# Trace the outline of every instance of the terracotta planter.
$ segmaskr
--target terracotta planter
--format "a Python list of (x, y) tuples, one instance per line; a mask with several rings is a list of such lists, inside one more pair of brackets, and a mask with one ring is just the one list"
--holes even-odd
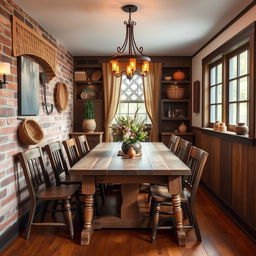
[(82, 127), (85, 132), (91, 132), (91, 133), (95, 131), (96, 127), (96, 123), (95, 119), (84, 119), (82, 123)]
[(246, 123), (238, 123), (236, 127), (235, 125), (235, 131), (237, 135), (246, 135), (248, 132), (248, 127), (244, 124)]
[(136, 154), (139, 154), (141, 151), (141, 144), (139, 142), (128, 144), (123, 142), (122, 147), (122, 152), (123, 150), (124, 154), (128, 154), (128, 151), (131, 149), (129, 148), (133, 148), (135, 150)]

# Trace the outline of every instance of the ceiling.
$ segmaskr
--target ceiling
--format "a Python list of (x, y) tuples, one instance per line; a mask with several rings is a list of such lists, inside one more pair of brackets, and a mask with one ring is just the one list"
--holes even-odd
[(123, 0), (27, 0), (14, 0), (20, 6), (58, 40), (75, 56), (112, 56), (116, 51), (116, 47), (122, 45), (125, 34), (125, 28), (123, 21), (128, 20), (128, 14), (122, 11), (121, 7), (126, 4), (134, 4), (138, 6), (138, 11), (132, 15), (132, 19), (136, 21), (135, 32), (135, 39), (138, 46), (143, 46), (145, 54), (153, 56), (188, 56), (192, 55), (214, 35), (254, 0), (140, 0), (135, 0), (131, 1)]

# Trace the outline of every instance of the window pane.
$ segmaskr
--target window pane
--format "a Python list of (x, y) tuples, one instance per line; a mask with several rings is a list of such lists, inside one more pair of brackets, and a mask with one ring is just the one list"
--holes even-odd
[(239, 114), (239, 118), (238, 122), (248, 123), (247, 122), (247, 110), (248, 104), (246, 103), (239, 103), (239, 111), (238, 116)]
[(124, 113), (127, 114), (128, 112), (128, 104), (124, 103), (120, 103), (119, 106), (119, 111), (120, 113)]
[(239, 75), (243, 75), (248, 73), (248, 52), (247, 50), (243, 52), (239, 55)]
[(247, 100), (248, 98), (248, 89), (247, 91), (248, 85), (248, 78), (246, 77), (242, 78), (239, 81), (239, 100)]
[(222, 105), (217, 105), (217, 117), (216, 121), (222, 122)]
[(211, 80), (210, 84), (212, 85), (216, 84), (216, 67), (212, 67), (214, 68), (211, 68), (210, 77), (210, 82)]
[(229, 82), (229, 99), (230, 103), (232, 101), (236, 101), (237, 99), (237, 80), (232, 80), (234, 81)]
[(217, 120), (215, 118), (216, 110), (216, 105), (211, 105), (210, 108), (210, 122), (213, 123)]
[(237, 77), (237, 56), (232, 57), (229, 61), (229, 78), (231, 79)]
[(216, 86), (212, 87), (211, 86), (210, 92), (211, 96), (210, 94), (210, 103), (212, 104), (216, 103)]
[(237, 121), (236, 123), (236, 115), (237, 117), (236, 113), (237, 109), (237, 104), (235, 103), (233, 103), (229, 105), (229, 124), (232, 125), (236, 125)]
[(217, 67), (217, 83), (222, 83), (222, 64), (219, 64)]
[(137, 103), (129, 103), (129, 111), (131, 117), (132, 115), (132, 118), (137, 109)]
[(221, 103), (222, 101), (222, 85), (218, 85), (217, 88), (217, 103)]

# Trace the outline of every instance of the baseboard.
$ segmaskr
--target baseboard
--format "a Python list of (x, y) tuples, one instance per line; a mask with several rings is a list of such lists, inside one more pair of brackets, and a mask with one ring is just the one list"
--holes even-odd
[(256, 229), (234, 211), (234, 209), (229, 206), (231, 205), (228, 204), (214, 192), (204, 183), (202, 181), (201, 184), (203, 187), (211, 196), (216, 202), (234, 221), (250, 238), (252, 241), (256, 243)]
[[(15, 223), (7, 230), (0, 236), (0, 253), (8, 247), (20, 234), (25, 229), (27, 222), (29, 212), (27, 212), (21, 216), (16, 223)], [(37, 207), (36, 214), (37, 215), (39, 215), (40, 214), (44, 204), (42, 201)]]

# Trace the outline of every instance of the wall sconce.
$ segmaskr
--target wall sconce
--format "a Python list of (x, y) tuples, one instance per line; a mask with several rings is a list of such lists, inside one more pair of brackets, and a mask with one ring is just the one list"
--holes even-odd
[(5, 76), (10, 74), (10, 64), (8, 63), (0, 62), (0, 74), (3, 75), (3, 80), (0, 80), (0, 88), (3, 88), (3, 85), (6, 84), (7, 84), (6, 78), (7, 77)]

